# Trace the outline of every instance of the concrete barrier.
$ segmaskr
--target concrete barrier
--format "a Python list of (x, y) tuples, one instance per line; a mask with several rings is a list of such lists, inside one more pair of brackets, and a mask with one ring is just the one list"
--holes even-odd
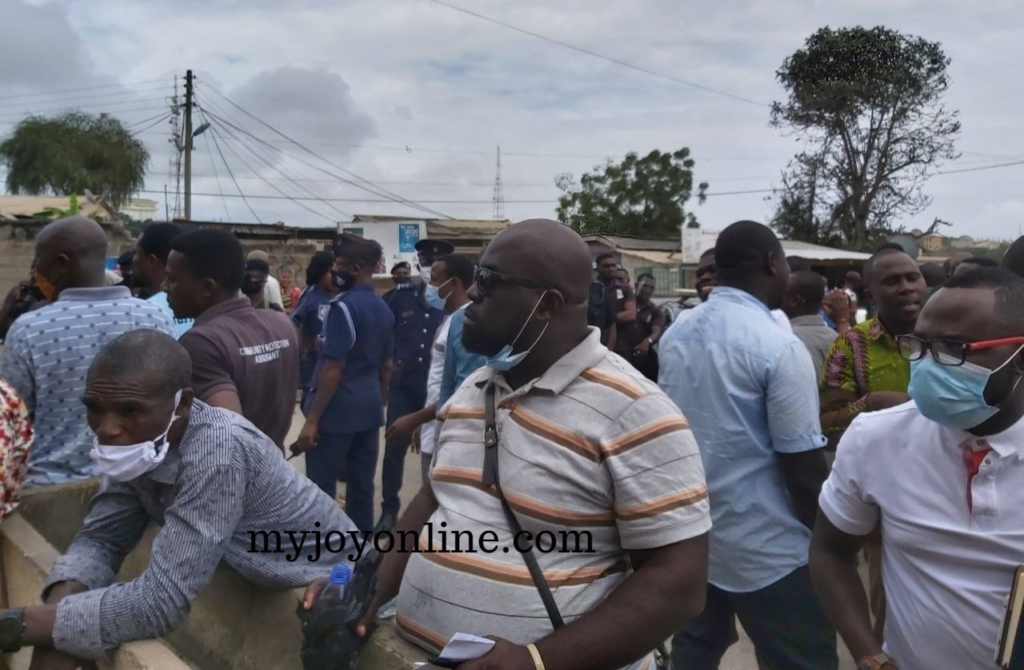
[[(248, 582), (222, 562), (208, 587), (197, 597), (184, 624), (161, 640), (131, 643), (120, 648), (113, 667), (118, 670), (140, 670), (144, 668), (176, 670), (189, 668), (239, 670), (301, 670), (300, 656), (301, 632), (295, 609), (304, 589), (272, 590)], [(17, 512), (0, 524), (0, 541), (4, 570), (3, 575), (11, 607), (38, 604), (42, 583), (56, 559), (68, 548), (79, 528), (99, 483), (92, 480), (25, 492)], [(360, 670), (400, 670), (426, 660), (426, 654), (400, 637), (391, 625), (383, 625), (375, 632), (360, 660)], [(136, 549), (127, 557), (117, 578), (121, 582), (140, 576), (149, 564), (151, 546), (160, 526), (151, 524)], [(7, 660), (11, 670), (27, 669), (31, 652), (25, 650)]]

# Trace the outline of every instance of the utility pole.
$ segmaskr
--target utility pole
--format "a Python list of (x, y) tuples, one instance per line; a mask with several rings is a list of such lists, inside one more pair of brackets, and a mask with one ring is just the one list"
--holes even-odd
[(500, 146), (497, 147), (496, 172), (493, 199), (494, 206), (493, 217), (494, 221), (503, 221), (505, 217), (504, 210), (504, 199), (503, 186), (501, 172), (501, 165)]
[(191, 221), (191, 171), (193, 140), (192, 133), (193, 81), (193, 71), (189, 69), (186, 74), (185, 87), (185, 108), (184, 112), (185, 122), (184, 165), (184, 216), (185, 220)]

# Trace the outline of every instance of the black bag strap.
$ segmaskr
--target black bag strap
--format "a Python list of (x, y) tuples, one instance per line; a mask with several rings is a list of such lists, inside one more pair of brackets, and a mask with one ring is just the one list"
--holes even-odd
[[(495, 415), (495, 388), (493, 382), (489, 382), (485, 391), (486, 396), (485, 407), (485, 443), (484, 486), (494, 485), (506, 518), (514, 537), (523, 537), (522, 528), (516, 516), (508, 504), (501, 488), (498, 470), (498, 439)], [(557, 629), (563, 626), (564, 622), (531, 546), (529, 546), (521, 553), (542, 600), (553, 627)]]
[[(498, 463), (498, 449), (499, 441), (496, 423), (495, 400), (495, 390), (494, 381), (489, 381), (485, 390), (485, 420), (484, 435), (485, 451), (483, 481), (485, 488), (494, 485), (505, 516), (514, 537), (523, 537), (522, 528), (515, 514), (505, 499), (500, 482)], [(562, 627), (564, 622), (549, 586), (540, 567), (531, 545), (520, 552), (533, 580), (554, 629)], [(673, 664), (664, 643), (660, 643), (656, 649), (656, 667), (665, 670), (672, 670)]]

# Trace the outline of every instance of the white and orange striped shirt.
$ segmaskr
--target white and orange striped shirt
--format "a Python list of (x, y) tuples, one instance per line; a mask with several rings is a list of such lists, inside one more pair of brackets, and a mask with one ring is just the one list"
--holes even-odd
[[(397, 623), (404, 637), (435, 653), (457, 632), (500, 636), (520, 645), (536, 641), (552, 633), (552, 625), (522, 557), (513, 546), (513, 538), (494, 488), (482, 486), (485, 386), (495, 378), (500, 480), (505, 496), (524, 530), (534, 535), (541, 551), (534, 551), (566, 624), (595, 609), (628, 575), (628, 551), (662, 547), (707, 533), (711, 524), (703, 467), (695, 440), (678, 408), (652, 383), (601, 344), (599, 331), (592, 328), (590, 336), (535, 381), (513, 391), (501, 374), (485, 367), (469, 377), (440, 413), (437, 451), (431, 471), (431, 484), (440, 506), (420, 536), (420, 552), (410, 557), (398, 599)], [(629, 668), (654, 668), (650, 655)]]

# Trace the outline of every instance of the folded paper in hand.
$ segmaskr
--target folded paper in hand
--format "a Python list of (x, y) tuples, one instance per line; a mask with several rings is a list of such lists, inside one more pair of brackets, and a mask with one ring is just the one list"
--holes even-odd
[[(468, 661), (484, 656), (496, 645), (493, 640), (464, 633), (455, 633), (439, 655), (439, 659), (454, 661)], [(413, 666), (417, 668), (427, 666), (428, 664), (423, 663)]]

